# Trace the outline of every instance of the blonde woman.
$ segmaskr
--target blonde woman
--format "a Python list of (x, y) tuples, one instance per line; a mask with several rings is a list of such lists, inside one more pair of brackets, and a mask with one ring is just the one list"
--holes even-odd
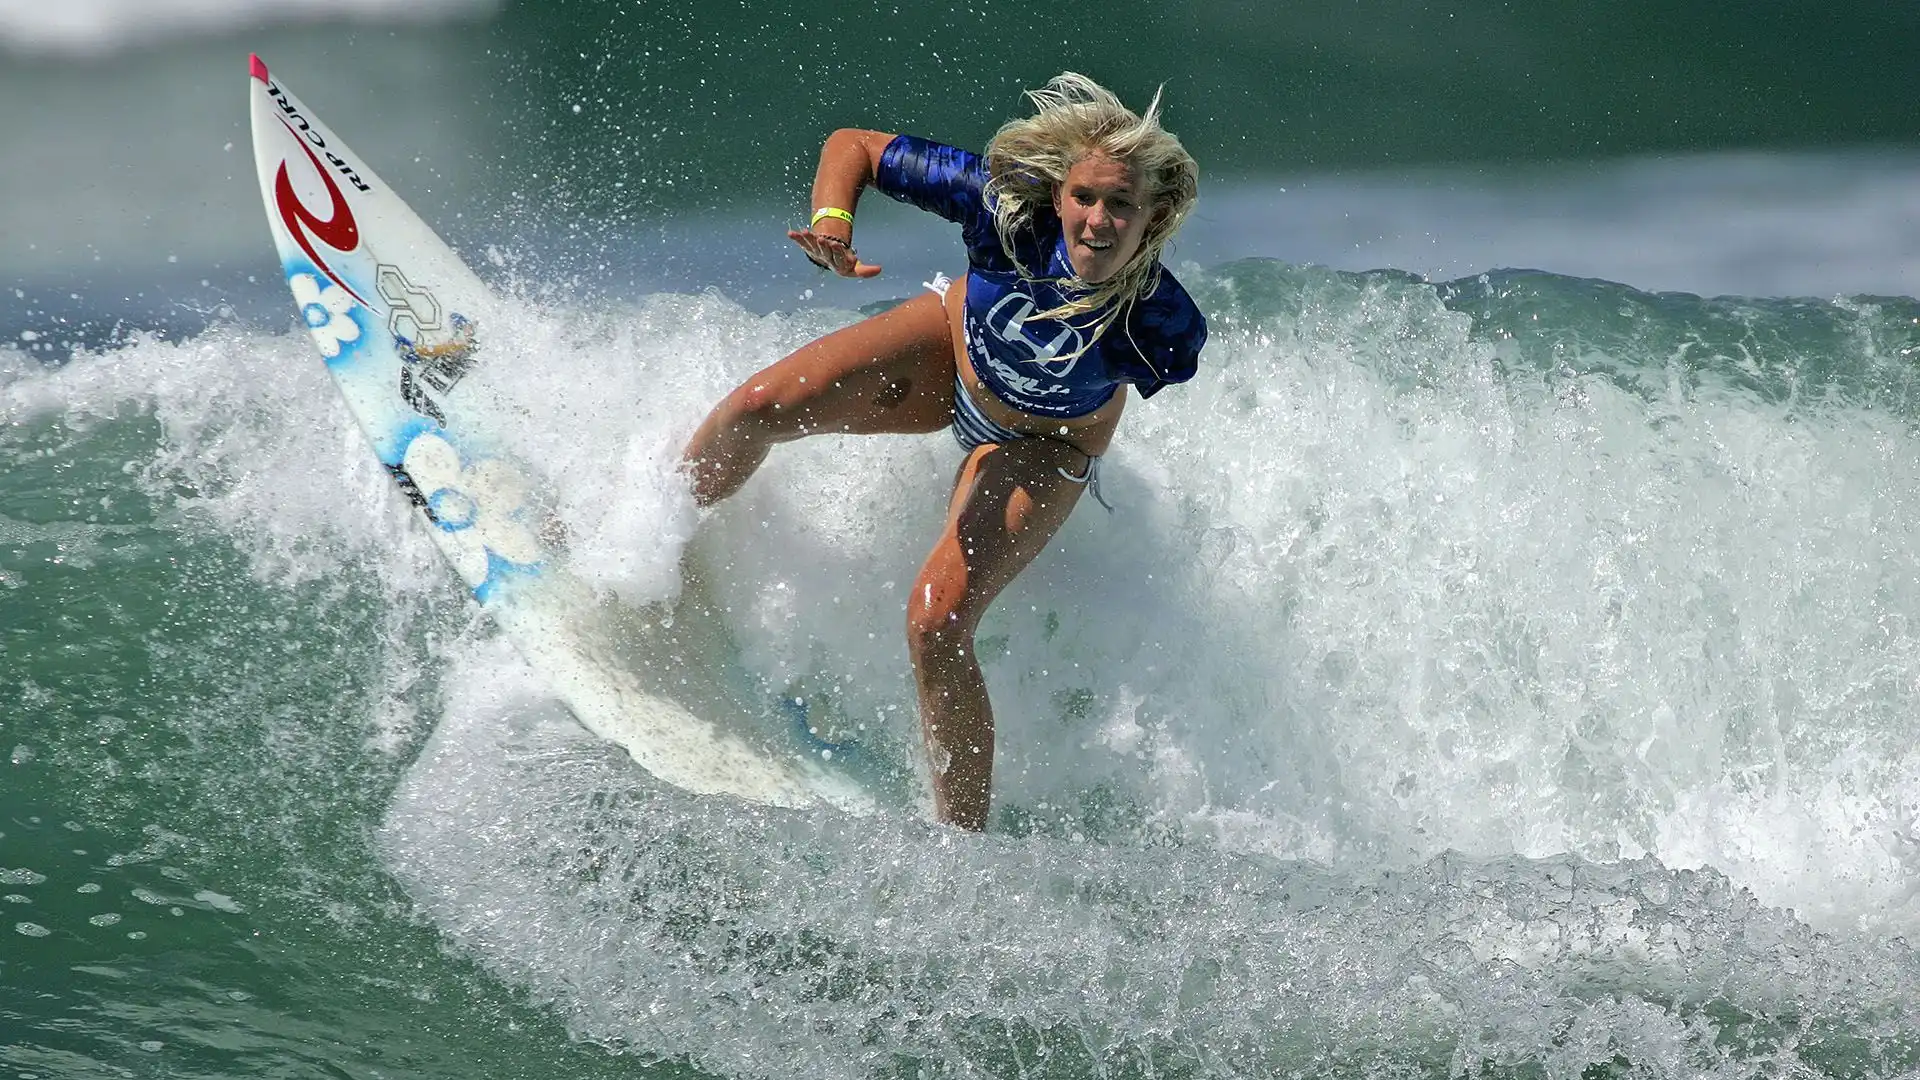
[(772, 445), (817, 433), (926, 433), (950, 427), (966, 454), (951, 494), (946, 522), (909, 594), (907, 632), (939, 820), (983, 831), (990, 806), (994, 730), (991, 707), (972, 643), (980, 618), (999, 593), (1039, 553), (1089, 487), (1099, 500), (1098, 469), (1132, 389), (1143, 398), (1193, 376), (1206, 334), (1205, 319), (1159, 258), (1197, 198), (1197, 166), (1175, 137), (1160, 128), (1158, 94), (1142, 117), (1087, 77), (1066, 72), (1030, 94), (1036, 114), (1004, 125), (981, 156), (916, 137), (845, 128), (831, 134), (822, 149), (812, 193), (814, 210), (809, 228), (788, 233), (810, 260), (845, 277), (872, 278), (881, 267), (860, 261), (852, 244), (853, 211), (867, 186), (961, 224), (970, 264), (964, 279), (817, 340), (750, 378), (717, 405), (683, 452), (698, 504), (710, 505), (734, 493), (761, 464)]

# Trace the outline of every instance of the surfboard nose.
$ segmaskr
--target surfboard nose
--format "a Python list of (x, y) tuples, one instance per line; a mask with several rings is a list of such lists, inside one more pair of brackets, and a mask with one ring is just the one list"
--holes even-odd
[(257, 54), (250, 54), (249, 59), (251, 77), (264, 83), (270, 80), (267, 67)]

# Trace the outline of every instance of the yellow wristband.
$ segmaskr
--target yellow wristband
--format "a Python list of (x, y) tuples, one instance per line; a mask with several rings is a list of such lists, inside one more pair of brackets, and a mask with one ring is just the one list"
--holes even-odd
[(823, 218), (834, 218), (844, 221), (851, 226), (854, 221), (853, 213), (837, 207), (822, 207), (813, 212), (809, 227), (817, 226)]

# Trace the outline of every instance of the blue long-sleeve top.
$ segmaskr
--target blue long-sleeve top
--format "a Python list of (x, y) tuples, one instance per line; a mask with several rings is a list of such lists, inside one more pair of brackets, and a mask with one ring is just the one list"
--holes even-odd
[(968, 151), (908, 135), (897, 135), (884, 150), (874, 186), (883, 193), (961, 224), (969, 261), (964, 323), (969, 358), (983, 383), (1007, 404), (1026, 413), (1066, 418), (1086, 415), (1106, 404), (1121, 383), (1133, 384), (1142, 398), (1194, 376), (1207, 333), (1206, 320), (1174, 276), (1163, 268), (1153, 291), (1130, 304), (1124, 316), (1087, 346), (1086, 338), (1107, 312), (1094, 311), (1070, 320), (1034, 319), (1033, 314), (1058, 307), (1068, 299), (1061, 286), (1074, 281), (1062, 225), (1051, 207), (1036, 208), (1032, 221), (1015, 235), (1011, 258), (996, 230), (985, 186), (988, 179), (982, 157)]

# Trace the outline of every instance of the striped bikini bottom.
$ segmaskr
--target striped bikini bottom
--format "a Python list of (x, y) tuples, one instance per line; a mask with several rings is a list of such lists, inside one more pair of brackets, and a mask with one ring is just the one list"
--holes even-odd
[[(985, 415), (974, 402), (956, 370), (955, 379), (952, 433), (963, 450), (969, 452), (982, 445), (1007, 443), (1021, 439), (1046, 437), (1012, 431)], [(1056, 469), (1060, 476), (1072, 482), (1085, 485), (1088, 491), (1101, 506), (1111, 512), (1113, 508), (1104, 497), (1099, 482), (1100, 456), (1089, 455), (1087, 467), (1083, 474), (1076, 476), (1064, 468)]]

